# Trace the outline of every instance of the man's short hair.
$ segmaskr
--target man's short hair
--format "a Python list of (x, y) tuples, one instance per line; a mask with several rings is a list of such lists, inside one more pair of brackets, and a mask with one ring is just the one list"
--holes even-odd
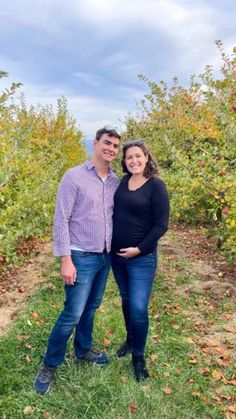
[(108, 136), (113, 137), (115, 137), (119, 139), (121, 138), (121, 136), (118, 132), (116, 128), (109, 125), (107, 125), (97, 131), (96, 134), (96, 140), (100, 140), (101, 136), (104, 134), (108, 134)]

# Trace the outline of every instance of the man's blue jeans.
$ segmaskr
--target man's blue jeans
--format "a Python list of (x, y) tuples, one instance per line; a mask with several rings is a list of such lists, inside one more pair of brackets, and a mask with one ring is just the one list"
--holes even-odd
[(76, 283), (71, 286), (65, 285), (66, 301), (65, 299), (64, 308), (58, 318), (49, 338), (47, 350), (44, 360), (45, 365), (52, 367), (56, 367), (64, 361), (67, 343), (75, 328), (74, 345), (76, 357), (84, 355), (92, 346), (92, 340), (93, 322), (96, 309), (100, 306), (105, 289), (106, 284), (111, 262), (111, 258), (109, 254), (103, 253), (95, 253), (72, 250), (71, 254), (72, 260), (77, 272)]
[(132, 346), (132, 354), (136, 356), (144, 354), (144, 351), (147, 337), (149, 324), (148, 315), (148, 306), (156, 270), (157, 264), (156, 250), (154, 253), (129, 259), (116, 255), (112, 255), (112, 267), (115, 278), (118, 285), (120, 294), (122, 299), (122, 307), (127, 333), (127, 342)]

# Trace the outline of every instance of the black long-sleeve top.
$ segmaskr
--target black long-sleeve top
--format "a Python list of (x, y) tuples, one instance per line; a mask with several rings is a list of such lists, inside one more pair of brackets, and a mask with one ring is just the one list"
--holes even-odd
[(138, 247), (143, 255), (153, 252), (157, 245), (158, 240), (164, 235), (168, 228), (169, 212), (169, 199), (166, 187), (163, 181), (158, 178), (150, 178), (141, 187), (134, 191), (130, 191), (128, 187), (128, 183), (130, 176), (126, 175), (122, 180), (115, 194), (114, 199), (113, 229), (112, 248), (113, 253), (119, 252), (120, 248), (134, 247)]

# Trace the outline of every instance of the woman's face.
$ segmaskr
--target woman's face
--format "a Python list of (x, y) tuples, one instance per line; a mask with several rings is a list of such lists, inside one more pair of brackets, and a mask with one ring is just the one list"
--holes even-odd
[(126, 150), (125, 157), (125, 163), (128, 170), (131, 174), (135, 175), (139, 174), (143, 174), (146, 164), (148, 160), (148, 156), (144, 154), (143, 150), (139, 147), (137, 146), (132, 146)]

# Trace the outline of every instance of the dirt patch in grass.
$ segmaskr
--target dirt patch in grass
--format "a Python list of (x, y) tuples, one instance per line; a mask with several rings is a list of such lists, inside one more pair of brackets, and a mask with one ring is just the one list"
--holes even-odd
[[(233, 302), (236, 296), (236, 267), (229, 267), (225, 259), (214, 244), (211, 239), (207, 239), (201, 231), (187, 226), (178, 225), (174, 225), (171, 232), (165, 236), (161, 242), (161, 252), (164, 256), (164, 260), (161, 265), (161, 269), (164, 273), (166, 287), (172, 289), (175, 294), (188, 298), (194, 295), (197, 304), (182, 311), (186, 318), (193, 321), (193, 334), (198, 333), (201, 335), (195, 341), (204, 353), (214, 360), (219, 367), (226, 367), (236, 359), (236, 314), (233, 308)], [(228, 313), (219, 311), (222, 301), (226, 301), (226, 307), (229, 303), (230, 308)], [(183, 276), (182, 282), (178, 283), (178, 280)], [(217, 316), (217, 321), (212, 319)]]
[(199, 263), (202, 264), (201, 274), (207, 278), (216, 275), (218, 276), (218, 281), (225, 282), (225, 280), (236, 286), (236, 265), (230, 267), (222, 253), (217, 247), (215, 239), (206, 237), (206, 231), (204, 230), (178, 224), (179, 225), (174, 225), (172, 229), (177, 239), (184, 248), (184, 250), (186, 257), (191, 258), (192, 263), (197, 262), (196, 268), (198, 269)]
[(1, 320), (0, 329), (0, 336), (4, 335), (10, 325), (14, 320), (17, 314), (19, 313), (35, 291), (37, 285), (45, 281), (45, 277), (43, 277), (43, 272), (48, 265), (53, 262), (52, 249), (51, 241), (46, 243), (41, 243), (38, 247), (38, 255), (33, 258), (28, 260), (27, 264), (23, 267), (16, 270), (11, 274), (7, 275), (4, 280), (0, 284), (0, 316)]
[[(168, 261), (174, 265), (171, 271), (174, 273), (174, 270), (184, 271), (184, 274), (189, 276), (189, 284), (185, 282), (185, 287), (196, 293), (208, 293), (214, 298), (221, 298), (225, 296), (236, 296), (236, 266), (229, 267), (225, 258), (220, 253), (216, 246), (211, 239), (206, 238), (203, 231), (186, 226), (180, 225), (174, 225), (172, 230), (174, 234), (174, 239), (168, 235), (161, 241), (162, 251)], [(185, 267), (178, 266), (178, 259), (184, 259), (188, 263)], [(182, 288), (178, 289), (181, 293)]]

